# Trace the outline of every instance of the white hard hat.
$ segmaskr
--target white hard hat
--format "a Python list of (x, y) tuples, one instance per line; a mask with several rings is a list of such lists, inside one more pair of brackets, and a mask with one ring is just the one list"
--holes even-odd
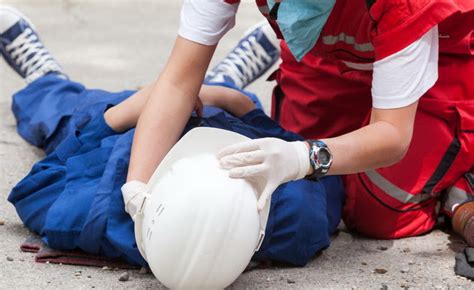
[(247, 180), (230, 178), (227, 171), (220, 168), (216, 156), (217, 152), (226, 146), (248, 140), (245, 136), (233, 132), (212, 128), (196, 128), (187, 133), (168, 153), (149, 181), (147, 199), (143, 207), (139, 220), (135, 220), (135, 234), (139, 248), (157, 279), (167, 287), (175, 289), (222, 289), (228, 286), (242, 273), (263, 240), (266, 222), (268, 218), (269, 206), (259, 214), (257, 210), (257, 195), (253, 186)]

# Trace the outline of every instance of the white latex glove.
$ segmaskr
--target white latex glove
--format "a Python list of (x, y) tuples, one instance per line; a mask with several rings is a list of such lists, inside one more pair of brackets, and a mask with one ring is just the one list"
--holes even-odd
[(276, 188), (280, 185), (288, 181), (300, 179), (305, 177), (310, 167), (309, 154), (309, 149), (305, 142), (300, 141), (290, 142), (275, 138), (264, 138), (262, 139), (257, 139), (229, 146), (220, 151), (218, 155), (222, 168), (226, 169), (230, 169), (229, 176), (233, 178), (244, 178), (254, 182), (260, 190), (260, 195), (258, 201), (258, 209), (262, 210)]
[(135, 237), (138, 249), (143, 257), (147, 260), (145, 253), (142, 238), (143, 209), (144, 209), (146, 201), (149, 195), (147, 192), (147, 185), (141, 182), (137, 181), (131, 181), (123, 185), (121, 189), (124, 201), (125, 206), (125, 210), (131, 217), (135, 224), (134, 228), (135, 232)]
[(125, 210), (131, 217), (135, 221), (136, 216), (139, 211), (143, 206), (146, 194), (146, 184), (138, 181), (130, 181), (121, 187), (123, 197), (125, 206)]

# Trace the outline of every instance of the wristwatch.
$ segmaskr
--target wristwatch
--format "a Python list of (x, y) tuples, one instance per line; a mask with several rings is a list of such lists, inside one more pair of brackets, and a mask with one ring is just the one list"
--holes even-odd
[(317, 140), (306, 140), (310, 147), (309, 154), (310, 163), (313, 169), (313, 173), (305, 177), (306, 179), (313, 180), (317, 180), (327, 174), (331, 166), (333, 159), (331, 152), (327, 145), (323, 141)]

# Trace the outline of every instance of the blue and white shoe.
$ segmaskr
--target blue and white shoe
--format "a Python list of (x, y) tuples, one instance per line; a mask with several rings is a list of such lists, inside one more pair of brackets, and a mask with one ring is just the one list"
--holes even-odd
[(280, 53), (279, 41), (276, 37), (271, 27), (266, 20), (250, 28), (232, 51), (206, 75), (205, 83), (226, 83), (241, 89), (244, 88), (262, 75), (279, 59)]
[(8, 64), (13, 69), (23, 78), (29, 83), (49, 73), (56, 73), (62, 77), (67, 78), (60, 66), (51, 55), (40, 40), (31, 22), (17, 10), (8, 6), (0, 5), (0, 52)]

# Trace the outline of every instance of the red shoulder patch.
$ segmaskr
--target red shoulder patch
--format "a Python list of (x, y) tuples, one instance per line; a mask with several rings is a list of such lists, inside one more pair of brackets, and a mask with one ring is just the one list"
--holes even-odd
[(433, 27), (439, 24), (455, 14), (461, 13), (465, 13), (474, 11), (474, 0), (377, 0), (370, 10), (370, 14), (376, 25), (372, 32), (373, 42), (375, 47), (376, 59), (379, 60), (384, 58), (401, 50), (416, 41)]
[(379, 33), (383, 33), (401, 25), (415, 15), (421, 11), (428, 5), (434, 1), (430, 0), (377, 0), (370, 10), (370, 12), (373, 18), (377, 23), (377, 28)]

